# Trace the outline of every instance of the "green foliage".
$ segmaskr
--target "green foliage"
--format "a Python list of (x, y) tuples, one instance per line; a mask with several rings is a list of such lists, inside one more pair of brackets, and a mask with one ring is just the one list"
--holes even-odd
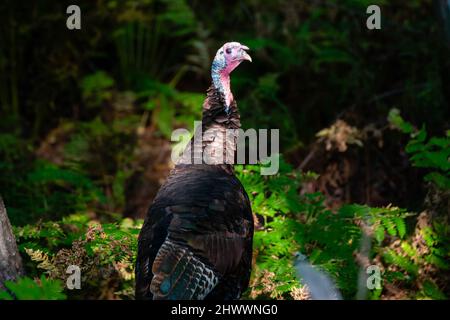
[(388, 247), (378, 247), (377, 252), (381, 255), (383, 263), (386, 267), (383, 277), (388, 281), (398, 286), (402, 286), (408, 288), (418, 288), (410, 293), (410, 298), (417, 299), (448, 299), (442, 291), (436, 284), (436, 278), (450, 270), (450, 245), (449, 247), (450, 233), (447, 226), (436, 222), (431, 226), (419, 227), (414, 235), (395, 244)]
[(42, 275), (39, 279), (35, 280), (28, 277), (19, 278), (16, 282), (6, 280), (5, 285), (8, 290), (0, 292), (0, 300), (11, 300), (15, 299), (22, 300), (62, 300), (66, 299), (66, 295), (62, 292), (63, 288), (61, 280), (51, 280)]
[(128, 299), (134, 297), (134, 266), (137, 249), (137, 236), (143, 221), (136, 222), (130, 219), (124, 219), (117, 223), (108, 223), (100, 224), (89, 219), (86, 215), (80, 214), (68, 216), (57, 222), (44, 222), (14, 228), (20, 252), (26, 257), (25, 262), (28, 274), (37, 276), (44, 273), (51, 279), (59, 280), (65, 283), (67, 276), (66, 270), (69, 265), (76, 265), (80, 267), (82, 279), (82, 290), (66, 290), (67, 296), (72, 299), (77, 298), (99, 298), (103, 295), (107, 294), (109, 298), (117, 298)]
[(111, 98), (111, 91), (109, 90), (114, 84), (114, 80), (103, 71), (99, 71), (95, 73), (84, 77), (81, 83), (82, 94), (84, 99), (93, 99), (93, 104), (98, 105), (102, 102)]
[[(284, 162), (280, 162), (280, 172), (274, 176), (260, 176), (260, 167), (256, 165), (237, 166), (237, 174), (249, 195), (252, 205), (252, 209), (258, 218), (262, 218), (263, 227), (254, 234), (254, 246), (257, 256), (257, 268), (253, 276), (256, 278), (263, 277), (265, 271), (274, 274), (272, 280), (275, 284), (274, 290), (270, 292), (270, 297), (275, 298), (285, 296), (299, 285), (295, 279), (295, 273), (291, 261), (298, 244), (295, 240), (295, 235), (300, 224), (296, 222), (291, 214), (291, 207), (298, 207), (297, 194), (298, 180), (291, 176), (291, 167)], [(261, 287), (261, 283), (256, 283), (255, 288)]]
[[(144, 106), (145, 109), (153, 111), (152, 123), (157, 126), (162, 135), (169, 139), (170, 139), (173, 130), (178, 127), (193, 128), (194, 121), (201, 121), (201, 106), (205, 98), (205, 95), (191, 92), (179, 92), (171, 87), (160, 84), (153, 86), (155, 84), (149, 84), (149, 86), (144, 92), (148, 93), (150, 97)], [(157, 90), (160, 92), (156, 94), (156, 88), (165, 88), (162, 90)]]
[(0, 135), (0, 168), (2, 172), (0, 176), (0, 184), (2, 195), (7, 203), (9, 213), (13, 224), (22, 224), (29, 223), (35, 219), (58, 218), (75, 210), (85, 210), (90, 205), (104, 200), (103, 194), (90, 178), (80, 171), (67, 168), (62, 168), (43, 160), (35, 160), (30, 151), (30, 146), (11, 134)]
[[(448, 270), (449, 266), (448, 230), (442, 225), (437, 224), (432, 228), (425, 228), (419, 232), (425, 242), (420, 254), (415, 244), (415, 237), (408, 228), (408, 222), (414, 215), (403, 209), (391, 206), (375, 208), (364, 205), (345, 205), (336, 211), (328, 210), (324, 204), (324, 196), (319, 193), (299, 193), (299, 189), (304, 181), (315, 178), (312, 174), (301, 174), (281, 160), (280, 171), (276, 176), (261, 176), (259, 172), (260, 166), (241, 166), (237, 168), (238, 175), (250, 196), (253, 210), (260, 222), (254, 238), (254, 248), (256, 256), (256, 263), (248, 296), (254, 298), (293, 298), (299, 285), (294, 275), (293, 264), (295, 253), (300, 252), (308, 257), (311, 263), (332, 277), (345, 298), (354, 298), (358, 290), (358, 278), (362, 267), (355, 257), (359, 255), (361, 250), (363, 233), (373, 237), (371, 249), (367, 259), (372, 260), (379, 256), (383, 264), (375, 263), (385, 270), (382, 276), (384, 282), (409, 287), (413, 284), (424, 289), (411, 293), (410, 298), (428, 297), (434, 299), (444, 296), (436, 286), (431, 275), (418, 277), (430, 264), (440, 270)], [(379, 299), (384, 289), (370, 291), (370, 299)]]
[[(77, 172), (82, 175), (87, 176), (97, 183), (87, 182), (93, 187), (89, 189), (94, 193), (100, 205), (109, 210), (119, 210), (124, 207), (125, 203), (124, 189), (126, 181), (132, 173), (134, 144), (136, 139), (135, 130), (139, 123), (139, 117), (132, 115), (121, 116), (108, 122), (103, 120), (99, 117), (90, 121), (73, 124), (74, 128), (69, 135), (62, 151), (64, 161), (62, 165), (63, 169)], [(110, 197), (105, 197), (105, 194), (110, 194)]]
[(409, 134), (411, 138), (405, 149), (410, 156), (410, 159), (414, 166), (421, 168), (427, 168), (430, 172), (425, 176), (425, 180), (432, 182), (442, 189), (450, 189), (450, 136), (448, 131), (445, 137), (431, 137), (427, 142), (427, 132), (424, 125), (420, 130), (416, 129), (413, 125), (402, 118), (398, 109), (392, 109), (389, 114), (389, 121), (404, 133)]

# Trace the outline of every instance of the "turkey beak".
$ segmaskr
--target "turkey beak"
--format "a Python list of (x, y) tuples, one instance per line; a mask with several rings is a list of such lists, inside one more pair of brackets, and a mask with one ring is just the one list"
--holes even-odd
[(249, 48), (247, 46), (243, 45), (241, 45), (241, 52), (242, 52), (241, 56), (241, 60), (247, 60), (251, 62), (252, 62), (252, 58), (251, 57), (245, 50), (249, 50)]

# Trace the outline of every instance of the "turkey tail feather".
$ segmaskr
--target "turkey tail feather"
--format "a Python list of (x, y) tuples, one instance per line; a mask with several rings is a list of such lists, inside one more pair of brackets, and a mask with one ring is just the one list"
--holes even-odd
[(202, 299), (219, 283), (219, 278), (212, 268), (208, 266), (197, 258), (191, 250), (187, 247), (167, 239), (160, 248), (153, 264), (152, 271), (154, 275), (150, 287), (154, 299), (184, 300), (191, 299)]

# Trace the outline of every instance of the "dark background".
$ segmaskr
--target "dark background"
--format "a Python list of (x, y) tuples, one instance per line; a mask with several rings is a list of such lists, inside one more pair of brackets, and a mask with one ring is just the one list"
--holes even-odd
[[(448, 188), (436, 187), (424, 177), (431, 169), (413, 162), (405, 147), (412, 137), (396, 129), (387, 119), (393, 107), (416, 129), (425, 128), (428, 137), (445, 136), (450, 117), (450, 10), (444, 1), (419, 0), (401, 1), (344, 0), (340, 1), (198, 1), (166, 0), (28, 1), (2, 0), (0, 11), (0, 189), (13, 225), (21, 226), (59, 220), (76, 212), (99, 222), (117, 222), (124, 218), (141, 219), (170, 169), (170, 133), (178, 127), (192, 128), (194, 120), (200, 120), (202, 103), (210, 80), (210, 64), (218, 48), (228, 41), (238, 41), (250, 47), (253, 63), (243, 63), (232, 75), (232, 89), (238, 104), (244, 128), (279, 128), (284, 163), (290, 164), (285, 175), (315, 171), (319, 176), (294, 187), (298, 195), (321, 193), (324, 209), (336, 210), (349, 203), (375, 207), (396, 206), (418, 213), (435, 208), (438, 216), (448, 216)], [(70, 3), (81, 7), (81, 30), (67, 30), (65, 10)], [(366, 8), (372, 4), (381, 5), (382, 30), (368, 30)], [(448, 134), (442, 152), (448, 163)], [(82, 298), (113, 298), (93, 293)], [(409, 285), (408, 290), (419, 292), (421, 286)], [(441, 174), (448, 179), (448, 169), (443, 164)], [(409, 220), (408, 225), (414, 230), (417, 220)], [(30, 273), (39, 273), (30, 261)], [(439, 198), (431, 205), (426, 200), (435, 197)], [(284, 211), (273, 205), (275, 211)]]

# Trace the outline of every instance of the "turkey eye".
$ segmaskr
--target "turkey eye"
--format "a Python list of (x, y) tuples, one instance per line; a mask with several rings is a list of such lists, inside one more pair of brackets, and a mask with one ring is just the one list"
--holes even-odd
[(227, 54), (230, 54), (232, 52), (231, 48), (227, 48), (226, 51)]

